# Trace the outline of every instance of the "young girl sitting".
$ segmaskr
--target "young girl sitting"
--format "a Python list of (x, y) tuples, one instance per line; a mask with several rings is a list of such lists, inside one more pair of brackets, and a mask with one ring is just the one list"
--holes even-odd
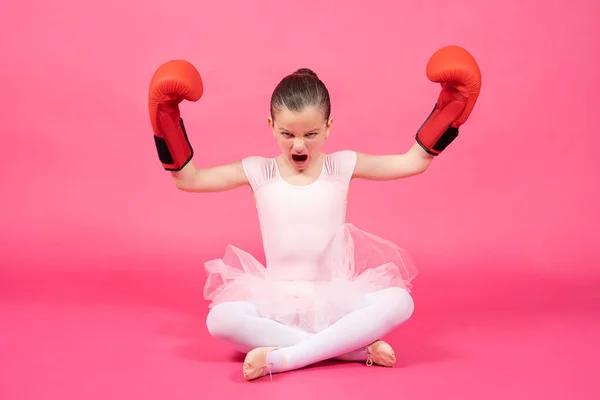
[(361, 230), (345, 221), (348, 187), (353, 179), (392, 180), (421, 174), (458, 134), (458, 128), (469, 116), (480, 92), (481, 74), (473, 57), (461, 47), (449, 46), (435, 52), (427, 66), (428, 79), (442, 84), (442, 90), (433, 111), (416, 135), (416, 142), (406, 153), (394, 155), (373, 155), (347, 150), (327, 154), (322, 150), (332, 128), (330, 96), (325, 84), (310, 69), (300, 69), (282, 79), (271, 95), (269, 126), (282, 153), (273, 158), (251, 156), (227, 165), (199, 168), (192, 163), (193, 153), (177, 106), (182, 100), (197, 101), (203, 94), (202, 79), (194, 67), (185, 61), (175, 60), (162, 65), (156, 72), (150, 84), (149, 105), (155, 141), (162, 166), (171, 173), (177, 189), (192, 192), (223, 191), (249, 185), (254, 193), (266, 258), (266, 268), (250, 254), (228, 245), (224, 258), (205, 263), (208, 276), (203, 296), (211, 302), (206, 324), (212, 336), (226, 341), (247, 355), (243, 367), (244, 378), (251, 380), (273, 373), (294, 370), (327, 359), (364, 361), (369, 365), (391, 366), (397, 361), (393, 348), (380, 339), (410, 318), (415, 307), (409, 291), (417, 270), (407, 254), (395, 244)]

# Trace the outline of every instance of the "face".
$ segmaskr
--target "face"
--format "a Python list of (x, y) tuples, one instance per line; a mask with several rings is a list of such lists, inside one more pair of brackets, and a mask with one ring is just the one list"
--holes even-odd
[(275, 120), (269, 118), (269, 124), (273, 132), (273, 134), (283, 155), (290, 165), (300, 172), (310, 167), (311, 163), (318, 159), (325, 141), (329, 135), (332, 123), (332, 119), (326, 120), (321, 110), (313, 108), (307, 108), (299, 112), (294, 112), (287, 109), (284, 109), (275, 114)]

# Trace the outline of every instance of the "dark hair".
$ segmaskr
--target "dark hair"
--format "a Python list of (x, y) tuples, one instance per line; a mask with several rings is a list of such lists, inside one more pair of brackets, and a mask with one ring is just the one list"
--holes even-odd
[(325, 119), (329, 119), (331, 111), (331, 106), (329, 92), (325, 85), (312, 70), (305, 68), (300, 68), (293, 73), (283, 78), (276, 87), (272, 93), (270, 106), (271, 116), (274, 120), (274, 113), (284, 108), (297, 112), (302, 110), (307, 107), (317, 107), (323, 111)]

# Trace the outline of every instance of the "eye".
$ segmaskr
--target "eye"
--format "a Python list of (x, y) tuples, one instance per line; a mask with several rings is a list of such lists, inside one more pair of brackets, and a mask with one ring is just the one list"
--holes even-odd
[(319, 133), (317, 133), (312, 132), (306, 135), (309, 137), (313, 137), (317, 135)]
[(287, 132), (282, 132), (282, 135), (286, 137), (292, 137), (293, 135)]

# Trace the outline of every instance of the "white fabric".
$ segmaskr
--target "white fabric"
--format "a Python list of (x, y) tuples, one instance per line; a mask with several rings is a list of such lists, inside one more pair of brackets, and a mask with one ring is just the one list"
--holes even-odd
[(366, 295), (389, 288), (404, 289), (403, 293), (410, 289), (411, 281), (418, 273), (407, 253), (396, 244), (361, 230), (345, 222), (348, 191), (356, 161), (356, 153), (352, 151), (339, 151), (326, 156), (323, 163), (320, 176), (311, 184), (303, 186), (292, 185), (283, 179), (275, 159), (262, 157), (247, 157), (242, 163), (255, 197), (266, 258), (265, 267), (250, 254), (231, 245), (227, 247), (223, 258), (209, 261), (205, 265), (208, 277), (204, 293), (212, 308), (225, 303), (243, 302), (258, 316), (311, 333), (320, 332), (360, 306)]
[(207, 318), (207, 327), (212, 336), (225, 341), (240, 352), (246, 353), (257, 347), (280, 347), (280, 352), (273, 352), (270, 361), (275, 363), (273, 372), (277, 372), (277, 365), (281, 366), (283, 359), (287, 362), (286, 369), (296, 369), (321, 361), (345, 355), (342, 359), (357, 361), (366, 359), (364, 347), (387, 334), (411, 317), (414, 309), (413, 300), (408, 292), (400, 288), (388, 288), (366, 295), (356, 310), (351, 312), (332, 325), (317, 333), (309, 333), (293, 327), (286, 326), (266, 318), (261, 317), (252, 303), (244, 302), (223, 303), (212, 308)]

